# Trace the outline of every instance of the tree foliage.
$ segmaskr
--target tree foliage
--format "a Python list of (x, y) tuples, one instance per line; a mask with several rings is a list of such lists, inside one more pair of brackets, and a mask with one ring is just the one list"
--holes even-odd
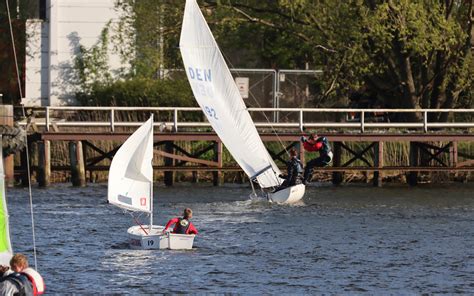
[[(328, 106), (347, 105), (349, 95), (358, 89), (372, 100), (372, 106), (395, 108), (438, 108), (473, 107), (474, 63), (472, 45), (473, 1), (457, 0), (350, 0), (344, 1), (296, 0), (259, 1), (253, 0), (201, 0), (199, 4), (219, 44), (231, 67), (290, 68), (322, 68), (324, 72), (319, 101), (334, 102)], [(178, 45), (184, 5), (184, 1), (162, 0), (117, 0), (117, 9), (122, 12), (119, 22), (113, 24), (116, 34), (110, 37), (114, 49), (121, 54), (124, 64), (130, 65), (122, 74), (122, 79), (138, 78), (151, 79), (163, 78), (161, 69), (182, 68)], [(447, 120), (447, 113), (433, 114), (432, 120)]]
[[(287, 43), (286, 51), (295, 53), (308, 62), (322, 65), (326, 74), (324, 97), (328, 99), (337, 99), (346, 97), (351, 92), (361, 88), (372, 96), (379, 106), (401, 108), (450, 108), (466, 104), (472, 106), (472, 94), (474, 65), (472, 50), (473, 1), (453, 0), (402, 0), (398, 1), (382, 0), (319, 1), (309, 0), (249, 1), (223, 1), (204, 1), (217, 10), (224, 9), (233, 16), (228, 21), (237, 27), (241, 24), (245, 28), (250, 23), (277, 32), (275, 45), (280, 43), (283, 38)], [(277, 54), (275, 64), (288, 65), (288, 60)], [(438, 115), (434, 114), (437, 120), (446, 120), (446, 114)]]

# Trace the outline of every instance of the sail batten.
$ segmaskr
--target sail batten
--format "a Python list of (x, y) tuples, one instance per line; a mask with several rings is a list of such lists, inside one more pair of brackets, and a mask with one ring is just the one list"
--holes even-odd
[(112, 204), (131, 211), (139, 211), (148, 213), (152, 213), (152, 192), (153, 170), (152, 166), (153, 150), (153, 117), (152, 117), (132, 134), (122, 145), (115, 155), (112, 161), (109, 172), (108, 189), (108, 201)]
[[(213, 128), (234, 158), (249, 177), (255, 176), (261, 187), (279, 186), (280, 182), (279, 176), (280, 172), (268, 153), (258, 133), (245, 104), (242, 99), (228, 67), (218, 46), (195, 0), (187, 0), (186, 4), (180, 41), (180, 49), (187, 76), (196, 99)], [(270, 166), (271, 170), (266, 168)]]

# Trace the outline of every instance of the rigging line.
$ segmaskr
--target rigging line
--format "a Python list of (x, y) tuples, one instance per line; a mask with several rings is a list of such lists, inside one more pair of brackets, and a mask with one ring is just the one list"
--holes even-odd
[(136, 219), (136, 217), (132, 215), (133, 218), (136, 224), (140, 227), (143, 232), (147, 235), (149, 234), (145, 229), (138, 219), (137, 217)]
[[(264, 117), (270, 125), (272, 131), (275, 135), (277, 137), (278, 141), (288, 155), (289, 155), (289, 153), (286, 148), (273, 125), (272, 126), (272, 122), (269, 119), (265, 113), (266, 112), (261, 112)], [(255, 102), (259, 108), (262, 108), (253, 93), (249, 87), (249, 93), (252, 98)], [(228, 64), (233, 68), (235, 69), (234, 65), (231, 63), (229, 58), (221, 51), (221, 53), (225, 59), (226, 59)], [(239, 75), (242, 74), (240, 71), (234, 71), (235, 73)]]
[[(34, 261), (35, 268), (38, 272), (36, 241), (35, 228), (34, 212), (33, 207), (32, 191), (31, 180), (29, 149), (28, 143), (27, 132), (25, 132), (25, 141), (26, 145), (24, 149), (25, 151), (27, 166), (28, 183), (29, 201), (30, 210), (32, 233)], [(16, 70), (17, 75), (17, 79), (20, 95), (20, 101), (23, 97), (23, 95), (21, 82), (19, 72), (18, 62), (16, 52), (14, 39), (14, 35), (13, 31), (9, 5), (9, 0), (5, 0), (9, 24), (11, 38), (13, 51)], [(26, 118), (26, 114), (24, 105), (22, 105), (22, 114), (23, 118)]]

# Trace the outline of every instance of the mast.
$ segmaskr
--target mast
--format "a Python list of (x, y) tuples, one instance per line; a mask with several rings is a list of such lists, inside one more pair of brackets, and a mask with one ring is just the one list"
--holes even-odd
[[(152, 173), (150, 183), (150, 220), (149, 233), (151, 234), (153, 222), (153, 166), (152, 168)], [(153, 142), (154, 130), (153, 126), (154, 122), (153, 113), (152, 113), (150, 118), (151, 118), (152, 125), (151, 126), (151, 133), (152, 140), (151, 142), (152, 148), (153, 150), (153, 146), (154, 140)], [(153, 163), (153, 160), (150, 161)]]

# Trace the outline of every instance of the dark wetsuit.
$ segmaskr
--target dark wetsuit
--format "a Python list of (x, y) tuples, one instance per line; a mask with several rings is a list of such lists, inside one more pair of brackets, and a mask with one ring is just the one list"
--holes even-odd
[(292, 157), (287, 163), (287, 176), (285, 177), (285, 181), (283, 182), (280, 188), (281, 189), (299, 184), (303, 183), (302, 182), (303, 167), (300, 161), (297, 157)]

